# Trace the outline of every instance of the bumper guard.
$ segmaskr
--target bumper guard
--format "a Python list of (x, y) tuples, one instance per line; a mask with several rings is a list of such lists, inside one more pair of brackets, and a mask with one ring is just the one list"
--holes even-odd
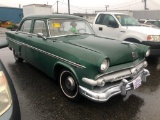
[(117, 84), (119, 85), (109, 87), (109, 89), (100, 90), (99, 88), (99, 91), (90, 90), (84, 87), (80, 86), (79, 85), (79, 90), (82, 95), (94, 101), (99, 102), (104, 102), (106, 101), (113, 96), (117, 94), (126, 95), (128, 90), (130, 90), (134, 89), (133, 86), (133, 80), (139, 76), (141, 76), (142, 82), (146, 82), (146, 77), (150, 75), (149, 71), (146, 69), (142, 69), (144, 70), (140, 71), (140, 73), (129, 82), (127, 79), (123, 79), (120, 84)]

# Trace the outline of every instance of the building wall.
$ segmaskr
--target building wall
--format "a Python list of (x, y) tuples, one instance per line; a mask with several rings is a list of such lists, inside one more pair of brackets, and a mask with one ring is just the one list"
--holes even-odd
[(140, 11), (133, 11), (133, 17), (137, 19), (153, 19), (160, 20), (160, 10), (142, 10)]
[(35, 8), (35, 6), (28, 6), (24, 7), (23, 5), (23, 14), (25, 18), (26, 16), (34, 14)]
[(18, 23), (22, 20), (23, 16), (23, 10), (20, 8), (16, 8), (4, 7), (0, 7), (0, 20), (5, 21), (7, 20), (12, 21), (12, 22), (17, 24)]
[(29, 5), (23, 6), (23, 11), (24, 17), (30, 15), (38, 15), (43, 14), (44, 15), (48, 14), (52, 14), (52, 6), (50, 5), (36, 4), (31, 4)]

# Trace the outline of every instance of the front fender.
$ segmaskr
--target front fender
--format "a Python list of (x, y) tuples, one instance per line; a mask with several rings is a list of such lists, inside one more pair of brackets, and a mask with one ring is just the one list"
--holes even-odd
[[(73, 73), (78, 81), (77, 81), (79, 84), (79, 80), (76, 72), (74, 68), (72, 68), (74, 67), (70, 65), (61, 61), (58, 61), (58, 62), (54, 64), (53, 68), (54, 74), (58, 65), (59, 66), (60, 66), (67, 69)], [(55, 78), (55, 73), (54, 76)]]
[(120, 36), (119, 40), (123, 41), (124, 40), (129, 38), (133, 38), (139, 40), (140, 42), (145, 41), (146, 41), (147, 38), (144, 37), (147, 36), (142, 33), (137, 32), (135, 31), (131, 31), (129, 30), (128, 32), (126, 29), (124, 34)]

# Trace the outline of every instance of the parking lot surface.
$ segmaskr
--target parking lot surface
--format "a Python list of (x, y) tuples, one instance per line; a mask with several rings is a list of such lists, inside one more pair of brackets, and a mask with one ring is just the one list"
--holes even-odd
[[(160, 58), (149, 58), (147, 59), (149, 66), (146, 68), (150, 70), (151, 75), (147, 78), (147, 82), (139, 88), (134, 91), (131, 91), (132, 95), (128, 95), (124, 100), (121, 96), (116, 96), (112, 98), (108, 101), (104, 103), (96, 103), (86, 99), (87, 98), (83, 98), (78, 102), (73, 102), (66, 99), (60, 90), (57, 82), (56, 82), (28, 63), (26, 62), (20, 63), (16, 63), (13, 57), (12, 51), (6, 48), (0, 50), (0, 57), (6, 68), (12, 80), (16, 90), (18, 97), (20, 105), (21, 115), (22, 120), (160, 120), (160, 103), (159, 105), (160, 98)], [(0, 28), (0, 40), (5, 38), (4, 34), (5, 30)]]

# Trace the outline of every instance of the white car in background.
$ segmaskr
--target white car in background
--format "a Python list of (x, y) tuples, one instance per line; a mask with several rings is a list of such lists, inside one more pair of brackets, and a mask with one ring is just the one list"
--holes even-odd
[(145, 19), (142, 19), (138, 20), (139, 24), (140, 22), (142, 26), (144, 26), (156, 28), (160, 28), (160, 20), (149, 20)]
[(151, 56), (160, 56), (160, 29), (143, 26), (134, 18), (128, 15), (129, 14), (110, 12), (100, 12), (96, 16), (92, 26), (96, 34), (99, 36), (110, 38), (114, 40), (118, 40), (126, 42), (127, 41), (142, 44), (150, 46), (151, 52)]

